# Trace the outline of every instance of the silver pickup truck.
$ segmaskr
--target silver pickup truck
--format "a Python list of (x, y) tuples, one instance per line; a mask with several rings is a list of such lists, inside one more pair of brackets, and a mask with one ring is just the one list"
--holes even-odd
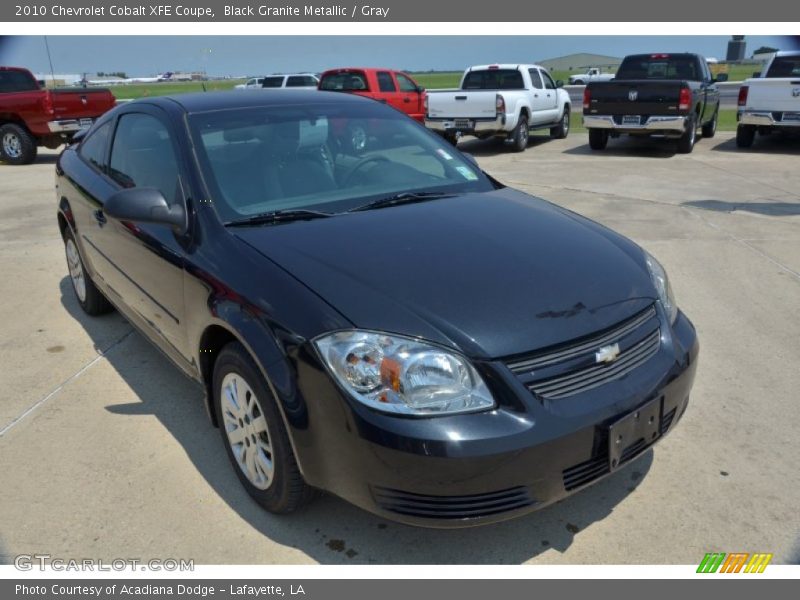
[(800, 133), (800, 51), (783, 51), (775, 54), (762, 72), (760, 77), (746, 80), (740, 88), (738, 103), (738, 123), (736, 139), (738, 147), (746, 148), (753, 144), (756, 133), (767, 134), (777, 131)]
[(458, 90), (427, 91), (425, 125), (455, 144), (462, 135), (473, 135), (481, 139), (496, 136), (508, 140), (515, 151), (522, 151), (527, 147), (530, 130), (549, 129), (553, 138), (565, 138), (569, 133), (571, 104), (568, 93), (561, 88), (561, 81), (555, 83), (545, 68), (531, 64), (496, 64), (471, 67), (464, 72)]

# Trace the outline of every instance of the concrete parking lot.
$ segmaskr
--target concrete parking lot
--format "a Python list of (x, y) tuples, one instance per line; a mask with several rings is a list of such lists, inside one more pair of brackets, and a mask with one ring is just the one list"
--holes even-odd
[(700, 364), (691, 404), (680, 425), (655, 449), (601, 483), (558, 504), (514, 521), (476, 529), (451, 531), (424, 530), (388, 523), (332, 497), (323, 497), (299, 514), (280, 518), (264, 512), (248, 498), (227, 461), (218, 433), (207, 421), (200, 391), (116, 314), (92, 319), (82, 314), (72, 294), (56, 225), (53, 186), (55, 153), (44, 151), (32, 167), (0, 167), (0, 390), (0, 563), (18, 554), (44, 553), (63, 558), (193, 558), (198, 564), (305, 563), (696, 563), (709, 551), (773, 552), (777, 563), (800, 563), (800, 488), (798, 412), (800, 376), (800, 142), (760, 138), (751, 151), (738, 151), (730, 134), (720, 134), (713, 140), (700, 140), (693, 155), (676, 155), (671, 143), (613, 139), (605, 153), (591, 153), (584, 134), (556, 141), (534, 136), (526, 153), (512, 155), (495, 142), (461, 142), (497, 179), (588, 216), (633, 238), (666, 264), (680, 306), (696, 322), (701, 344)]

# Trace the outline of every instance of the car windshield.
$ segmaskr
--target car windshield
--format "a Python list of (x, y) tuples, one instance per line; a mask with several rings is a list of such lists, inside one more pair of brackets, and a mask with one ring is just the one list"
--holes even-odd
[(350, 210), (375, 200), (410, 192), (425, 192), (436, 198), (442, 194), (480, 192), (494, 189), (492, 182), (473, 164), (446, 142), (398, 112), (381, 104), (363, 103), (329, 103), (235, 109), (191, 114), (189, 120), (201, 168), (211, 189), (213, 203), (221, 219), (226, 222), (274, 211), (306, 209), (331, 213)]
[(779, 56), (774, 59), (766, 75), (767, 78), (779, 78), (800, 77), (800, 55), (794, 56)]
[(684, 80), (697, 81), (702, 80), (702, 76), (697, 71), (697, 62), (694, 57), (685, 55), (655, 54), (657, 55), (640, 55), (625, 57), (616, 75), (615, 80), (631, 80), (654, 79)]
[(505, 90), (524, 89), (524, 82), (520, 71), (513, 69), (488, 69), (484, 70), (470, 71), (465, 77), (462, 85), (462, 89), (467, 90)]

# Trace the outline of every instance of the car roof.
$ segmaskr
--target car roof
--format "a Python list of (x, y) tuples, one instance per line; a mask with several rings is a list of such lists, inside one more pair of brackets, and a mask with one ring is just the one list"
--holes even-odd
[(785, 51), (780, 51), (776, 52), (775, 56), (779, 57), (792, 56), (800, 56), (800, 50), (783, 50)]
[(547, 69), (536, 64), (516, 63), (493, 63), (495, 64), (477, 65), (469, 67), (468, 71), (479, 71), (483, 70), (496, 69), (513, 70), (533, 68)]
[(146, 103), (164, 106), (170, 104), (173, 108), (176, 104), (188, 113), (192, 113), (243, 108), (312, 104), (336, 104), (366, 102), (371, 103), (375, 101), (356, 95), (339, 92), (329, 92), (312, 89), (296, 89), (290, 88), (272, 89), (266, 88), (251, 94), (243, 94), (234, 90), (192, 93), (137, 99), (128, 104)]

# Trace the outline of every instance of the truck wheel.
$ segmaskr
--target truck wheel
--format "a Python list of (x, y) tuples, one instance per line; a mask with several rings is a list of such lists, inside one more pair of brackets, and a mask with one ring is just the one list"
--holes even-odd
[(8, 123), (0, 127), (0, 160), (13, 165), (31, 164), (37, 156), (37, 145), (36, 141), (28, 131), (19, 125), (12, 123)]
[(550, 129), (550, 136), (554, 139), (563, 139), (567, 137), (570, 129), (570, 112), (569, 107), (565, 106), (563, 115), (559, 125)]
[(713, 119), (709, 122), (702, 126), (702, 134), (703, 138), (713, 138), (716, 132), (719, 112), (719, 108), (715, 112)]
[(516, 152), (523, 152), (527, 147), (529, 139), (529, 133), (527, 117), (524, 114), (520, 116), (519, 121), (513, 133), (513, 150)]
[(573, 82), (574, 85), (584, 85), (584, 81), (580, 79), (578, 79)]
[(756, 130), (755, 126), (744, 125), (740, 125), (737, 127), (736, 138), (736, 145), (740, 148), (747, 148), (751, 147), (754, 141)]
[(687, 129), (683, 135), (678, 140), (677, 148), (679, 153), (687, 154), (692, 152), (696, 141), (697, 125), (695, 118), (693, 116), (688, 118), (688, 124)]
[(602, 150), (606, 148), (609, 137), (608, 131), (601, 129), (589, 129), (589, 145), (592, 150)]

